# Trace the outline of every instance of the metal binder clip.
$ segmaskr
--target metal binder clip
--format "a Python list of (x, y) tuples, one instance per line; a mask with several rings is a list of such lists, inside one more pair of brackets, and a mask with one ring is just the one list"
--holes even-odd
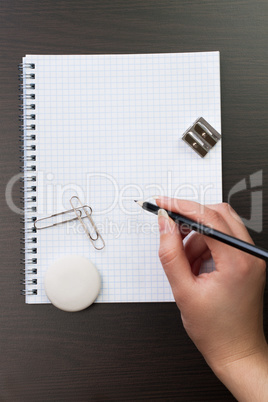
[[(81, 201), (77, 196), (73, 196), (70, 200), (70, 203), (77, 218), (83, 227), (85, 232), (86, 233), (95, 249), (100, 250), (104, 248), (105, 247), (105, 243), (94, 222), (91, 216), (92, 214), (92, 208), (86, 205), (82, 205)], [(89, 220), (91, 225), (95, 232), (95, 236), (97, 237), (92, 237), (92, 236), (86, 225), (83, 221), (82, 217), (80, 216), (79, 212), (81, 212), (81, 208)], [(74, 206), (72, 200), (76, 198), (80, 205), (77, 207)], [(101, 244), (99, 248), (96, 244), (95, 243), (100, 239)], [(88, 212), (86, 208), (90, 209), (90, 213)]]
[[(84, 230), (95, 249), (100, 250), (105, 247), (105, 243), (94, 222), (91, 216), (92, 214), (92, 208), (87, 205), (82, 205), (81, 200), (77, 196), (73, 196), (70, 200), (70, 202), (72, 209), (62, 212), (54, 214), (44, 218), (38, 219), (34, 221), (34, 227), (36, 230), (40, 230), (56, 226), (62, 224), (74, 221), (75, 220), (79, 220), (80, 224), (82, 225)], [(40, 222), (49, 220), (54, 219), (60, 216), (67, 214), (73, 213), (77, 216), (72, 218), (63, 220), (59, 222), (52, 222), (43, 226)], [(95, 237), (92, 236), (86, 225), (82, 220), (88, 218), (92, 227), (93, 227), (95, 233)], [(74, 206), (72, 200), (76, 198), (80, 205), (77, 207)], [(97, 246), (95, 242), (100, 241), (100, 246)]]
[(205, 157), (210, 150), (214, 147), (221, 137), (217, 130), (212, 127), (203, 117), (200, 117), (185, 131), (181, 139), (186, 142), (200, 157)]

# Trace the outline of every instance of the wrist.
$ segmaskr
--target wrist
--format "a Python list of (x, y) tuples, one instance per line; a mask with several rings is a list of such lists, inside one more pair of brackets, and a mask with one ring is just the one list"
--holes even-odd
[(239, 401), (268, 401), (268, 347), (265, 340), (259, 347), (246, 352), (243, 354), (238, 354), (227, 360), (211, 364), (211, 367), (215, 374), (217, 376)]
[(242, 360), (245, 361), (254, 356), (268, 356), (268, 345), (264, 333), (262, 325), (254, 325), (254, 329), (250, 328), (242, 334), (242, 331), (234, 331), (228, 340), (226, 336), (221, 339), (216, 337), (214, 342), (207, 343), (204, 345), (196, 345), (201, 352), (210, 367), (216, 375), (229, 366), (232, 367), (232, 364)]
[(260, 362), (268, 362), (268, 346), (266, 342), (254, 349), (245, 350), (242, 354), (241, 352), (233, 353), (232, 357), (224, 359), (220, 361), (214, 361), (210, 364), (209, 364), (211, 368), (218, 377), (220, 377), (228, 373), (232, 374), (232, 371), (239, 369), (246, 366), (250, 365), (251, 362), (259, 361)]

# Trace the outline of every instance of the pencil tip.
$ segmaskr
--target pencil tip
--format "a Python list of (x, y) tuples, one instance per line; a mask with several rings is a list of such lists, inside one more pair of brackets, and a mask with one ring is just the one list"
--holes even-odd
[(136, 203), (142, 207), (143, 207), (143, 201), (138, 200), (134, 200)]

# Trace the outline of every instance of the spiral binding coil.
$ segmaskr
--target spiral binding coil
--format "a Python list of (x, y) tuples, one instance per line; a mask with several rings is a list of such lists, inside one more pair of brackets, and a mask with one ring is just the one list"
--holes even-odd
[(19, 125), (21, 146), (20, 147), (21, 155), (20, 160), (22, 164), (20, 169), (24, 176), (20, 178), (21, 186), (21, 191), (24, 195), (20, 198), (27, 216), (20, 219), (23, 226), (21, 230), (22, 237), (21, 240), (22, 245), (21, 250), (23, 257), (20, 262), (24, 266), (21, 270), (22, 275), (27, 276), (20, 282), (24, 287), (20, 293), (25, 296), (37, 295), (37, 290), (35, 286), (37, 285), (37, 259), (34, 254), (37, 254), (37, 237), (35, 237), (36, 230), (33, 224), (36, 219), (35, 213), (36, 211), (36, 176), (34, 172), (36, 172), (36, 157), (35, 153), (36, 149), (36, 134), (32, 132), (36, 130), (36, 126), (34, 122), (36, 118), (35, 110), (37, 106), (33, 102), (35, 99), (35, 93), (33, 92), (36, 88), (35, 79), (35, 63), (20, 63), (18, 67), (20, 72), (19, 77), (19, 90), (23, 92), (19, 95), (19, 99), (22, 103), (19, 107), (20, 112), (19, 121), (23, 123)]

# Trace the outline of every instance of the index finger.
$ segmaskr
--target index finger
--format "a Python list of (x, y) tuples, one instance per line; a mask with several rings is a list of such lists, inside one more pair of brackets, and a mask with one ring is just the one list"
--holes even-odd
[(164, 197), (160, 196), (156, 200), (157, 205), (163, 208), (190, 218), (191, 219), (199, 223), (221, 231), (228, 231), (231, 235), (232, 233), (231, 229), (226, 221), (220, 213), (214, 208), (213, 209), (206, 206), (193, 201)]
[[(219, 213), (216, 209), (212, 209), (193, 201), (184, 200), (178, 199), (174, 199), (166, 197), (159, 197), (156, 201), (158, 206), (165, 209), (172, 211), (185, 216), (197, 222), (215, 229), (227, 234), (234, 236), (233, 232), (227, 221), (222, 214)], [(235, 253), (242, 253), (239, 251), (234, 249), (229, 246), (211, 238), (207, 236), (204, 236), (204, 239), (208, 246), (211, 251), (212, 256), (215, 262), (220, 258), (222, 262), (227, 263), (232, 259)]]
[(254, 244), (254, 243), (247, 230), (242, 220), (239, 216), (228, 203), (220, 203), (222, 204), (217, 204), (207, 205), (208, 208), (216, 210), (219, 213), (227, 220), (228, 220), (228, 225), (231, 226), (232, 231), (234, 234), (234, 236), (238, 237), (242, 240), (243, 240), (252, 244)]

